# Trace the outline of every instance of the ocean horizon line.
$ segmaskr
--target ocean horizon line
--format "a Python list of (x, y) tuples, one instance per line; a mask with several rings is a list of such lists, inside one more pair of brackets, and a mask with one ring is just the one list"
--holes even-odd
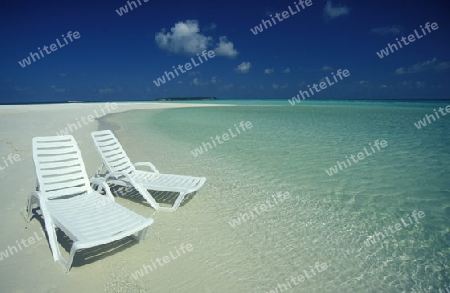
[[(220, 103), (220, 101), (284, 101), (286, 98), (264, 98), (260, 99), (246, 98), (234, 99), (236, 98), (218, 98), (214, 100), (189, 100), (187, 97), (186, 100), (163, 101), (154, 99), (148, 100), (94, 100), (89, 100), (83, 101), (84, 100), (53, 101), (49, 101), (39, 102), (35, 101), (31, 102), (9, 103), (4, 103), (0, 102), (0, 105), (28, 105), (55, 104), (89, 104), (110, 102), (127, 103), (140, 103), (144, 102), (167, 103), (210, 103), (214, 104), (216, 103)], [(357, 102), (368, 101), (381, 101), (404, 102), (427, 102), (446, 101), (450, 101), (450, 98), (436, 99), (369, 99), (323, 99), (325, 98), (319, 99), (319, 98), (312, 100), (302, 102), (307, 103), (312, 103), (316, 101), (339, 102), (349, 102), (353, 101)], [(164, 99), (162, 98), (156, 98), (159, 99)]]

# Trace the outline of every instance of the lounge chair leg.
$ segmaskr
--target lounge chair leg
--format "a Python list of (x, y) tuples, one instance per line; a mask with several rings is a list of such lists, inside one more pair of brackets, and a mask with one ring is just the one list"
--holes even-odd
[(52, 252), (54, 260), (55, 261), (57, 261), (61, 259), (61, 255), (59, 250), (57, 238), (56, 231), (55, 232), (56, 227), (53, 223), (52, 219), (50, 218), (45, 205), (41, 203), (41, 208), (44, 220), (45, 228), (47, 232), (49, 242)]
[(148, 227), (144, 229), (139, 232), (137, 236), (136, 235), (132, 235), (132, 236), (135, 240), (139, 242), (143, 241), (147, 232), (148, 228)]
[(180, 205), (186, 194), (186, 193), (181, 192), (175, 202), (173, 206), (169, 208), (170, 207), (159, 207), (159, 210), (169, 212), (175, 212), (178, 208)]
[(177, 210), (177, 209), (180, 205), (186, 194), (187, 193), (182, 192), (180, 193), (173, 206), (171, 207), (161, 207), (153, 198), (150, 193), (146, 190), (138, 190), (144, 197), (151, 206), (156, 210), (160, 211), (173, 212)]
[(174, 211), (178, 210), (177, 209), (180, 205), (186, 194), (187, 193), (181, 192), (178, 197), (171, 209)]
[(65, 260), (64, 260), (65, 264), (64, 264), (66, 271), (64, 272), (68, 273), (69, 272), (72, 265), (75, 254), (77, 250), (77, 248), (73, 245), (71, 249), (68, 262), (65, 262)]
[(150, 193), (144, 188), (143, 188), (136, 184), (134, 184), (134, 185), (137, 190), (155, 210), (164, 210), (164, 208), (159, 205), (154, 199)]

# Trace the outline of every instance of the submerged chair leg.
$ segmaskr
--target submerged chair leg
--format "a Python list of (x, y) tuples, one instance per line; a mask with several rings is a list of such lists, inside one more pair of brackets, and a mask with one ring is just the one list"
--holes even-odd
[(172, 208), (174, 212), (175, 210), (176, 212), (177, 208), (181, 205), (181, 203), (183, 200), (186, 194), (185, 192), (181, 192), (179, 195)]
[(186, 194), (187, 193), (181, 192), (175, 202), (173, 206), (171, 207), (159, 207), (159, 210), (163, 211), (172, 212), (176, 211), (178, 207), (179, 207)]
[(137, 184), (134, 184), (135, 189), (138, 191), (155, 210), (164, 210), (164, 208), (160, 206), (148, 191), (148, 190), (142, 187)]
[(144, 229), (139, 232), (137, 236), (136, 235), (132, 235), (132, 236), (136, 241), (141, 242), (143, 241), (146, 235), (148, 228), (148, 227)]

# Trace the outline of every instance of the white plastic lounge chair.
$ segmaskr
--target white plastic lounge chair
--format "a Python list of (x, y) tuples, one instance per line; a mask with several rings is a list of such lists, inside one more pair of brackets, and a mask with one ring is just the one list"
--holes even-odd
[[(29, 196), (27, 209), (28, 215), (27, 220), (31, 221), (33, 204), (38, 204), (41, 210), (54, 260), (59, 261), (64, 265), (67, 273), (70, 269), (75, 253), (79, 250), (113, 242), (128, 236), (132, 236), (140, 242), (144, 239), (148, 227), (155, 221), (151, 218), (145, 218), (116, 203), (106, 183), (100, 180), (91, 180), (92, 183), (98, 186), (97, 190), (104, 188), (106, 195), (102, 195), (91, 188), (80, 151), (72, 135), (64, 136), (40, 137), (33, 138), (33, 156), (37, 177), (37, 189)], [(60, 251), (55, 230), (57, 227), (73, 241), (68, 262), (62, 257)]]
[[(102, 159), (103, 164), (98, 170), (96, 174), (97, 178), (104, 178), (106, 182), (128, 187), (134, 187), (155, 210), (169, 211), (173, 212), (179, 207), (185, 195), (196, 191), (201, 188), (206, 180), (204, 177), (196, 177), (166, 174), (160, 174), (153, 164), (149, 162), (140, 162), (133, 164), (128, 157), (118, 140), (110, 130), (105, 130), (91, 133), (98, 152)], [(159, 205), (148, 190), (175, 192), (180, 193), (172, 207), (164, 207)], [(145, 166), (150, 168), (151, 172), (136, 170), (136, 166)], [(106, 173), (102, 174), (103, 169), (106, 169)]]

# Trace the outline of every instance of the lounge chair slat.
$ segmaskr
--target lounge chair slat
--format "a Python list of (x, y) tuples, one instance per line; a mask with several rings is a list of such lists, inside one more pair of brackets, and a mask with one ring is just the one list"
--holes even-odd
[(70, 161), (58, 162), (42, 162), (41, 166), (41, 170), (48, 171), (46, 170), (55, 169), (59, 169), (63, 170), (65, 168), (69, 168), (75, 166), (79, 166), (79, 162), (76, 160), (68, 160)]
[(112, 145), (115, 145), (115, 142), (113, 138), (107, 138), (109, 139), (105, 139), (99, 142), (99, 147), (104, 148), (108, 147)]
[(64, 188), (51, 188), (53, 187), (42, 188), (40, 189), (44, 192), (50, 192), (54, 193), (56, 192), (62, 196), (58, 196), (60, 197), (66, 196), (68, 195), (81, 194), (85, 192), (86, 188), (87, 187), (83, 185), (83, 186), (70, 187)]
[(73, 153), (71, 154), (61, 155), (57, 156), (39, 157), (37, 157), (35, 158), (36, 162), (41, 163), (49, 162), (53, 162), (70, 161), (76, 159), (77, 159), (77, 154)]
[(125, 157), (122, 151), (118, 153), (113, 154), (115, 153), (105, 153), (106, 157), (105, 159), (109, 161), (110, 162), (117, 161), (115, 160), (126, 158), (126, 155)]
[(104, 151), (104, 153), (107, 157), (109, 159), (114, 156), (120, 155), (118, 156), (123, 157), (124, 157), (123, 152), (123, 150), (119, 149), (114, 149), (116, 150), (108, 151)]
[(59, 149), (42, 149), (37, 151), (38, 158), (39, 157), (45, 157), (45, 155), (63, 155), (77, 153), (75, 152), (77, 151), (72, 148), (63, 148)]
[(71, 175), (67, 176), (67, 175), (60, 176), (61, 178), (56, 177), (48, 178), (43, 178), (41, 182), (46, 186), (47, 186), (53, 189), (59, 189), (84, 185), (86, 184), (86, 182), (85, 178), (82, 178), (82, 174), (78, 174), (75, 176), (71, 174)]
[(36, 143), (35, 145), (40, 148), (40, 144), (49, 143), (51, 143), (51, 146), (57, 146), (58, 142), (64, 143), (67, 142), (71, 142), (71, 137), (70, 135), (67, 135), (63, 136), (55, 136), (41, 137), (37, 137), (33, 138), (33, 144)]
[(67, 174), (78, 171), (79, 173), (80, 171), (80, 170), (79, 166), (72, 166), (68, 167), (55, 169), (57, 168), (41, 170), (43, 176), (52, 175), (58, 175)]
[(130, 162), (129, 162), (128, 158), (121, 158), (121, 159), (114, 161), (107, 160), (109, 161), (111, 166), (116, 167), (122, 166), (124, 165), (131, 166)]
[(118, 146), (112, 141), (110, 141), (108, 145), (102, 146), (101, 147), (102, 151), (107, 152), (113, 150), (115, 150), (119, 148), (119, 146)]

